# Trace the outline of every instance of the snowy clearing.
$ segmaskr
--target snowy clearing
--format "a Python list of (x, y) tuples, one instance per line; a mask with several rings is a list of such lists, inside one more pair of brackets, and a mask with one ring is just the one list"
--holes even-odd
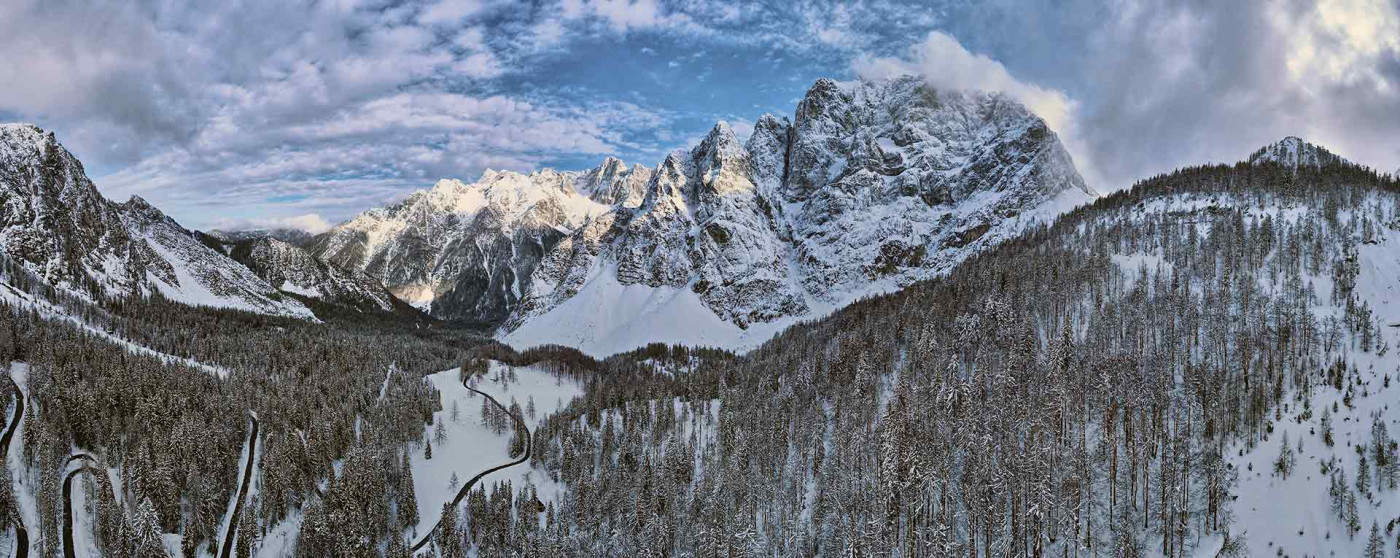
[[(427, 376), (440, 393), (443, 409), (434, 414), (434, 421), (443, 423), (445, 434), (441, 443), (434, 437), (434, 427), (425, 427), (424, 439), (432, 443), (432, 459), (425, 459), (423, 446), (412, 447), (410, 456), (420, 521), (410, 533), (415, 541), (436, 523), (444, 504), (452, 500), (461, 484), (481, 471), (509, 461), (508, 444), (513, 431), (509, 428), (498, 434), (481, 421), (482, 404), (488, 402), (465, 388), (460, 381), (460, 369), (455, 368)], [(507, 407), (514, 400), (524, 410), (533, 397), (536, 415), (524, 417), (532, 428), (574, 398), (583, 394), (582, 388), (574, 382), (531, 367), (514, 368), (515, 379), (497, 382), (499, 375), (510, 370), (509, 366), (492, 361), (487, 375), (476, 384), (476, 389), (489, 394)], [(542, 500), (554, 499), (562, 488), (541, 472), (523, 464), (493, 473), (481, 479), (479, 486), (489, 487), (497, 482), (509, 480), (516, 489), (528, 482), (535, 484)], [(458, 410), (456, 420), (452, 417), (454, 404)], [(454, 473), (458, 482), (452, 483)]]

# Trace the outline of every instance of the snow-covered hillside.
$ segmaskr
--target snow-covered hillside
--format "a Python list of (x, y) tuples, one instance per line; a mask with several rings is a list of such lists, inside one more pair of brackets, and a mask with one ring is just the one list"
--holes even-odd
[[(441, 396), (442, 410), (433, 415), (434, 426), (425, 429), (424, 441), (432, 446), (430, 459), (426, 454), (426, 447), (415, 448), (411, 453), (411, 463), (420, 523), (408, 533), (415, 542), (427, 533), (437, 521), (445, 503), (452, 501), (461, 485), (480, 472), (513, 460), (508, 451), (514, 425), (508, 425), (499, 431), (483, 421), (483, 405), (490, 404), (487, 400), (465, 388), (460, 379), (460, 369), (452, 369), (427, 376)], [(507, 407), (518, 404), (532, 429), (576, 397), (583, 395), (582, 388), (573, 381), (530, 367), (513, 367), (491, 360), (488, 373), (473, 383), (474, 388), (490, 395)], [(517, 492), (528, 483), (534, 486), (542, 500), (554, 500), (561, 488), (544, 473), (534, 469), (526, 463), (487, 475), (477, 485), (488, 488), (498, 482), (509, 481)], [(436, 424), (442, 424), (442, 436), (436, 434)]]
[(152, 266), (147, 272), (150, 282), (165, 298), (193, 305), (240, 309), (259, 313), (315, 319), (310, 310), (295, 300), (279, 295), (274, 288), (251, 270), (201, 242), (189, 231), (139, 197), (134, 197), (120, 206), (123, 221), (134, 238), (144, 240), (168, 266)]
[[(1343, 389), (1327, 385), (1325, 370), (1319, 370), (1313, 381), (1320, 385), (1308, 393), (1300, 393), (1277, 412), (1272, 434), (1257, 445), (1237, 447), (1230, 460), (1240, 476), (1234, 506), (1238, 529), (1248, 533), (1254, 555), (1321, 556), (1362, 556), (1373, 524), (1378, 524), (1387, 552), (1400, 547), (1394, 528), (1400, 511), (1394, 468), (1395, 438), (1400, 435), (1400, 324), (1400, 227), (1381, 230), (1371, 240), (1357, 238), (1355, 294), (1368, 304), (1381, 328), (1380, 340), (1389, 350), (1361, 351), (1355, 338), (1343, 340), (1337, 356), (1346, 366), (1338, 375)], [(1329, 487), (1335, 472), (1348, 491), (1358, 487), (1357, 476), (1368, 476), (1369, 490), (1356, 490), (1356, 531), (1349, 532), (1343, 514), (1334, 512)], [(1292, 472), (1285, 477), (1274, 470), (1285, 442), (1293, 447)], [(1326, 304), (1322, 295), (1318, 320), (1343, 319), (1343, 307)], [(1329, 274), (1310, 277), (1318, 294), (1332, 292), (1334, 280)], [(1376, 462), (1376, 441), (1380, 439), (1390, 464)], [(1393, 215), (1397, 209), (1387, 202), (1385, 211)], [(1330, 423), (1330, 445), (1325, 439), (1328, 429)]]
[[(1170, 214), (1194, 218), (1202, 235), (1209, 232), (1209, 215), (1241, 210), (1243, 219), (1265, 223), (1274, 230), (1309, 229), (1315, 234), (1340, 225), (1347, 229), (1336, 248), (1343, 267), (1322, 266), (1318, 272), (1301, 271), (1303, 285), (1313, 293), (1312, 312), (1318, 332), (1308, 334), (1331, 338), (1332, 349), (1317, 358), (1322, 365), (1307, 374), (1305, 387), (1294, 386), (1274, 412), (1267, 431), (1258, 441), (1247, 438), (1230, 445), (1224, 455), (1235, 478), (1231, 533), (1248, 541), (1251, 556), (1363, 556), (1373, 524), (1378, 526), (1385, 549), (1400, 548), (1395, 529), (1400, 519), (1400, 466), (1395, 441), (1400, 431), (1400, 312), (1400, 206), (1394, 195), (1360, 195), (1354, 208), (1315, 207), (1281, 199), (1265, 199), (1243, 192), (1241, 196), (1161, 196), (1134, 208), (1139, 215)], [(1114, 254), (1112, 260), (1126, 277), (1174, 277), (1172, 264), (1151, 248)], [(1282, 296), (1288, 288), (1285, 270), (1252, 278), (1261, 295)], [(1347, 334), (1343, 328), (1359, 314), (1375, 323), (1374, 338)], [(1323, 148), (1287, 139), (1260, 152), (1280, 152), (1277, 147), (1293, 144), (1290, 153), (1327, 153)], [(1197, 555), (1211, 556), (1221, 540), (1200, 540)], [(1296, 156), (1267, 161), (1296, 169)], [(1274, 253), (1267, 258), (1287, 262), (1287, 256)], [(1365, 475), (1367, 488), (1363, 491), (1357, 477)], [(1348, 497), (1355, 500), (1354, 514), (1349, 508)]]
[(1345, 160), (1322, 147), (1307, 142), (1300, 138), (1294, 136), (1290, 136), (1261, 148), (1251, 155), (1248, 160), (1251, 164), (1274, 163), (1287, 167), (1296, 169), (1300, 166), (1320, 167), (1330, 164), (1346, 163)]

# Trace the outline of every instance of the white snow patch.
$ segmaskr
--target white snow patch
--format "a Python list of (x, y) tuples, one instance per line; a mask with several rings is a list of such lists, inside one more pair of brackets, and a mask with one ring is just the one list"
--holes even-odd
[(791, 318), (756, 324), (745, 330), (722, 319), (712, 311), (689, 288), (653, 287), (642, 284), (623, 285), (617, 280), (615, 266), (599, 266), (578, 293), (541, 315), (527, 321), (518, 328), (502, 337), (503, 341), (518, 348), (550, 344), (566, 345), (599, 357), (635, 349), (655, 342), (745, 349), (756, 347), (799, 319)]
[(303, 287), (290, 281), (284, 281), (279, 290), (308, 297), (319, 298), (323, 296), (319, 289), (312, 287)]
[(28, 404), (29, 391), (27, 383), (30, 370), (29, 364), (21, 362), (11, 362), (9, 366), (9, 374), (26, 400), (26, 414), (23, 419), (17, 426), (12, 438), (8, 453), (5, 458), (12, 475), (13, 489), (20, 517), (30, 537), (31, 551), (36, 548), (36, 535), (39, 531), (40, 520), (36, 495), (40, 485), (39, 479), (35, 477), (26, 465), (24, 457), (24, 431), (32, 410)]

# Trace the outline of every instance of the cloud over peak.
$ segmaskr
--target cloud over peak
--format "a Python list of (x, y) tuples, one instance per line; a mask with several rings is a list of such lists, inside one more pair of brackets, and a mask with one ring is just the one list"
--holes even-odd
[(1302, 135), (1357, 161), (1391, 169), (1400, 164), (1400, 8), (1392, 0), (1317, 0), (1210, 2), (1068, 0), (1020, 2), (903, 1), (759, 3), (718, 0), (545, 0), (527, 5), (499, 0), (344, 0), (300, 4), (262, 0), (230, 4), (14, 0), (0, 5), (0, 119), (31, 120), (52, 130), (86, 163), (102, 190), (119, 199), (138, 192), (190, 226), (204, 226), (220, 218), (291, 218), (315, 213), (336, 220), (444, 177), (472, 176), (489, 167), (527, 171), (546, 165), (584, 169), (605, 154), (647, 164), (705, 133), (719, 119), (743, 124), (766, 112), (788, 114), (814, 79), (915, 74), (937, 87), (1004, 91), (1042, 116), (1061, 136), (1087, 179), (1103, 192), (1184, 164), (1237, 160), (1262, 144), (1288, 134)]

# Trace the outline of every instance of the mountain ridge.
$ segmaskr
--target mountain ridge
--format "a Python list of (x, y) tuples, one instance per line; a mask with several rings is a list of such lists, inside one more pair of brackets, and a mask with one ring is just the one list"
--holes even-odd
[[(369, 210), (315, 238), (308, 247), (319, 258), (381, 278), (390, 291), (439, 317), (497, 327), (504, 340), (522, 343), (562, 342), (544, 330), (613, 330), (626, 327), (627, 312), (610, 316), (607, 323), (554, 322), (552, 327), (519, 331), (582, 292), (597, 299), (591, 306), (619, 303), (618, 296), (640, 297), (657, 318), (687, 320), (694, 312), (670, 313), (665, 307), (697, 307), (719, 319), (703, 322), (744, 338), (755, 325), (764, 330), (945, 271), (967, 255), (1097, 194), (1084, 183), (1054, 132), (1025, 107), (1002, 94), (935, 90), (913, 77), (874, 82), (816, 81), (790, 118), (764, 114), (742, 144), (725, 122), (717, 123), (698, 145), (670, 152), (656, 167), (628, 166), (613, 157), (585, 171), (486, 172), (474, 183), (443, 181), (396, 204)], [(478, 200), (499, 188), (506, 176), (514, 193), (489, 210)], [(639, 337), (610, 348), (646, 343)], [(475, 246), (462, 251), (461, 240), (469, 238)], [(733, 347), (733, 338), (712, 340)]]
[(60, 144), (53, 133), (29, 124), (0, 124), (0, 206), (6, 208), (0, 218), (0, 248), (51, 286), (95, 298), (160, 295), (187, 304), (234, 308), (269, 314), (312, 319), (312, 311), (294, 300), (288, 300), (248, 270), (200, 241), (193, 234), (138, 196), (120, 204), (104, 198), (86, 175), (81, 162)]

